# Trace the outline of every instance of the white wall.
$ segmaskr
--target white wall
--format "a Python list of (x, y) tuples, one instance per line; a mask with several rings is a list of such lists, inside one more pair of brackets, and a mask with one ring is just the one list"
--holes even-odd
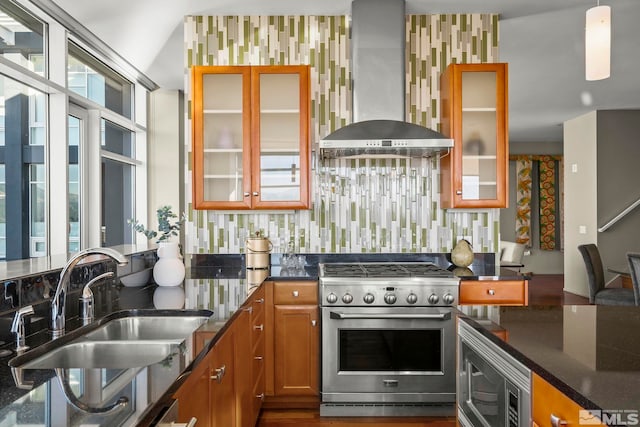
[(150, 94), (149, 125), (150, 132), (149, 136), (148, 159), (149, 180), (148, 185), (148, 218), (146, 222), (152, 229), (157, 229), (157, 222), (156, 211), (159, 206), (170, 205), (177, 214), (185, 209), (181, 206), (182, 174), (182, 139), (183, 135), (181, 121), (183, 116), (182, 107), (182, 95), (180, 91), (172, 90), (156, 90)]
[[(564, 290), (579, 295), (588, 296), (588, 282), (584, 262), (577, 248), (578, 244), (597, 243), (597, 125), (597, 113), (594, 111), (565, 122), (564, 127), (564, 159), (565, 163), (564, 174), (565, 225), (564, 230), (565, 243), (564, 260)], [(580, 233), (580, 226), (586, 227), (584, 234)]]

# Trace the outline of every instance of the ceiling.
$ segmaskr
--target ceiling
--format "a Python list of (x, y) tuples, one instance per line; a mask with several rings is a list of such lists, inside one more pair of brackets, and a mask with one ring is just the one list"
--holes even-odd
[[(635, 29), (640, 20), (640, 0), (603, 0), (601, 4), (612, 6), (612, 47), (611, 78), (590, 82), (584, 79), (584, 23), (586, 10), (596, 4), (596, 0), (406, 0), (407, 14), (457, 13), (500, 13), (500, 62), (509, 62), (509, 134), (511, 143), (557, 142), (562, 140), (562, 122), (593, 110), (640, 108), (640, 55), (640, 30)], [(134, 0), (112, 0), (105, 2), (78, 0), (53, 0), (62, 8), (164, 89), (183, 89), (184, 71), (182, 63), (183, 34), (182, 25), (184, 15), (349, 15), (351, 0)], [(150, 24), (141, 25), (141, 20)]]

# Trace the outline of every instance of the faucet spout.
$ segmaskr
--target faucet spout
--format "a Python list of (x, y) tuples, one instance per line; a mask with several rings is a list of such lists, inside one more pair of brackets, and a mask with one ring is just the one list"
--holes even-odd
[(65, 331), (65, 312), (66, 300), (71, 274), (75, 266), (83, 259), (91, 255), (105, 255), (110, 257), (117, 261), (120, 265), (124, 265), (128, 263), (128, 259), (122, 254), (110, 248), (91, 248), (79, 252), (73, 255), (68, 261), (61, 273), (53, 299), (51, 303), (51, 309), (50, 326), (54, 338), (63, 335)]

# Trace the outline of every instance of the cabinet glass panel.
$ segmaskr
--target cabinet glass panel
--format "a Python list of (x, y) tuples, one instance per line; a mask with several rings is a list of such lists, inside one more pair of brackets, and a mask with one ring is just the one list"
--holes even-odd
[(208, 74), (203, 76), (203, 137), (204, 159), (204, 196), (206, 200), (233, 201), (243, 201), (243, 173), (242, 166), (244, 137), (243, 132), (242, 109), (243, 96), (242, 75), (238, 74)]
[(300, 121), (299, 74), (261, 74), (260, 79), (260, 177), (261, 201), (296, 201), (300, 199), (301, 190), (300, 185)]
[(462, 198), (466, 200), (493, 199), (497, 198), (497, 136), (496, 99), (497, 81), (495, 72), (462, 72), (462, 79), (462, 175)]

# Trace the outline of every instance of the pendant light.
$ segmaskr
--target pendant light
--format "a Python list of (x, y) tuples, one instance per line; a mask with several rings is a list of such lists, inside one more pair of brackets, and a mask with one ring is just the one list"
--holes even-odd
[(586, 13), (585, 40), (585, 72), (586, 80), (600, 80), (610, 77), (611, 26), (611, 10), (609, 6), (600, 6), (598, 1), (597, 6), (588, 9)]

